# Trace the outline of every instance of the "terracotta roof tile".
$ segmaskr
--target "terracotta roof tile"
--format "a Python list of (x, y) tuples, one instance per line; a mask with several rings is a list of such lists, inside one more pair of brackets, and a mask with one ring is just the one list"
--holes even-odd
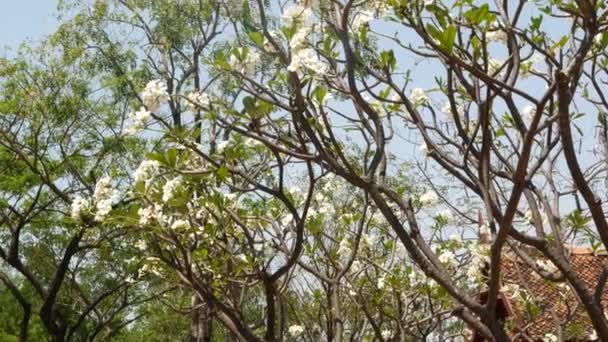
[[(520, 259), (507, 258), (503, 262), (503, 274), (502, 279), (503, 285), (516, 285), (521, 290), (520, 295), (513, 295), (509, 297), (516, 316), (511, 319), (510, 328), (514, 334), (524, 334), (533, 340), (539, 340), (546, 334), (555, 333), (558, 326), (562, 326), (567, 334), (578, 337), (588, 336), (592, 329), (589, 319), (584, 310), (579, 304), (573, 292), (565, 282), (553, 282), (542, 278)], [(582, 280), (592, 289), (596, 288), (598, 280), (604, 266), (608, 264), (608, 255), (594, 255), (585, 250), (574, 250), (570, 257), (570, 261), (574, 269)], [(602, 296), (602, 303), (606, 309), (608, 302), (608, 285), (604, 290)]]

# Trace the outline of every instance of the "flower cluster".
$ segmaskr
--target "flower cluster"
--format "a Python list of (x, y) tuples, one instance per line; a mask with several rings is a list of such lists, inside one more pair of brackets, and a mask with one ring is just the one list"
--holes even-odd
[(344, 239), (340, 241), (339, 246), (337, 251), (337, 255), (340, 257), (347, 257), (351, 255), (352, 254), (352, 250), (350, 244), (347, 239)]
[(186, 105), (189, 110), (194, 111), (198, 110), (202, 107), (203, 108), (208, 108), (210, 104), (210, 100), (208, 95), (206, 93), (202, 93), (198, 91), (192, 91), (194, 92), (189, 93), (186, 98), (187, 98)]
[(109, 214), (112, 209), (112, 205), (116, 200), (118, 193), (111, 185), (111, 179), (107, 176), (103, 177), (97, 182), (93, 196), (93, 198), (96, 204), (96, 210), (95, 221), (102, 221)]
[(495, 24), (494, 23), (488, 32), (487, 31), (485, 36), (487, 41), (490, 42), (499, 42), (503, 43), (507, 41), (508, 37), (506, 33), (499, 25)]
[(288, 328), (288, 332), (291, 336), (296, 337), (301, 335), (304, 331), (304, 327), (299, 325), (293, 325)]
[(351, 26), (353, 31), (356, 32), (360, 31), (360, 30), (372, 20), (374, 19), (374, 13), (370, 10), (363, 10), (357, 13), (356, 13), (352, 21)]
[(440, 253), (438, 257), (438, 258), (441, 263), (449, 267), (457, 265), (456, 264), (456, 257), (454, 253), (449, 250), (445, 250)]
[(296, 30), (289, 40), (289, 45), (291, 52), (291, 60), (287, 69), (291, 72), (299, 73), (307, 70), (317, 74), (324, 74), (329, 70), (328, 65), (320, 59), (316, 51), (312, 48), (307, 47), (307, 39), (312, 30), (310, 22), (312, 12), (309, 8), (305, 8), (299, 5), (293, 5), (285, 10), (283, 16), (283, 23), (287, 26)]
[(285, 26), (291, 27), (295, 25), (300, 25), (312, 15), (311, 9), (298, 4), (293, 4), (285, 9), (281, 17), (282, 21)]
[(135, 134), (139, 132), (144, 129), (147, 123), (151, 117), (151, 112), (144, 107), (140, 107), (140, 109), (136, 111), (129, 114), (129, 117), (132, 122), (130, 126), (127, 128), (126, 133), (129, 134)]
[(84, 198), (80, 196), (76, 196), (72, 202), (71, 207), (71, 217), (75, 220), (81, 220), (85, 212), (90, 209), (91, 204), (89, 199)]
[(386, 276), (384, 275), (380, 277), (379, 277), (377, 281), (377, 288), (381, 290), (385, 288), (386, 284)]
[(112, 207), (118, 200), (119, 192), (111, 187), (111, 179), (106, 176), (97, 181), (92, 199), (84, 198), (81, 196), (76, 196), (71, 203), (71, 217), (75, 220), (81, 221), (86, 214), (90, 212), (94, 206), (95, 212), (95, 221), (101, 222), (106, 218), (112, 209)]
[(488, 73), (492, 75), (496, 74), (502, 67), (504, 63), (502, 60), (491, 58), (488, 62)]
[(392, 338), (393, 336), (393, 331), (391, 330), (386, 329), (381, 331), (381, 337), (386, 340), (388, 340)]
[(136, 183), (141, 182), (145, 182), (147, 186), (152, 179), (158, 172), (161, 165), (159, 161), (153, 160), (143, 160), (140, 164), (134, 174), (134, 179)]
[(156, 218), (156, 210), (153, 210), (155, 209), (151, 207), (147, 207), (145, 208), (141, 208), (138, 210), (138, 214), (140, 218), (139, 223), (142, 225), (146, 225), (152, 223), (152, 220)]
[(420, 106), (425, 104), (428, 103), (428, 97), (423, 89), (419, 88), (414, 88), (411, 93), (411, 100), (415, 107), (416, 106)]
[(429, 206), (434, 204), (438, 202), (439, 198), (436, 192), (434, 191), (428, 191), (426, 192), (420, 196), (419, 200), (422, 206)]
[(151, 111), (158, 111), (163, 102), (167, 100), (169, 96), (167, 92), (167, 87), (162, 81), (158, 80), (153, 80), (148, 82), (145, 88), (141, 94), (141, 98), (144, 105)]
[(557, 342), (559, 340), (557, 336), (553, 334), (545, 334), (543, 338), (542, 337), (542, 342)]
[(182, 177), (178, 176), (173, 179), (166, 182), (163, 187), (163, 194), (162, 198), (163, 202), (167, 202), (171, 200), (177, 194), (178, 190), (182, 183)]
[(314, 72), (316, 74), (326, 74), (329, 68), (328, 65), (319, 58), (317, 53), (314, 49), (310, 48), (305, 48), (294, 51), (292, 57), (291, 62), (287, 69), (292, 72), (300, 72), (304, 69)]
[(185, 220), (181, 219), (177, 219), (179, 220), (176, 220), (172, 223), (171, 228), (173, 230), (184, 230), (189, 228), (190, 226), (189, 222)]
[(259, 54), (255, 51), (243, 48), (237, 48), (230, 57), (229, 61), (230, 65), (234, 68), (234, 70), (245, 76), (250, 77), (254, 75), (256, 66), (260, 58)]
[(489, 261), (489, 256), (490, 250), (488, 244), (475, 244), (470, 247), (471, 257), (467, 267), (466, 272), (467, 279), (475, 283), (481, 280), (482, 273), (481, 272)]

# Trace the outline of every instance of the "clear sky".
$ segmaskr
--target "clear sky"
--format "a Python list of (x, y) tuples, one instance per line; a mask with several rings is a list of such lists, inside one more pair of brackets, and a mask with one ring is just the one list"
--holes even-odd
[(25, 40), (38, 41), (45, 36), (53, 32), (57, 25), (56, 14), (57, 0), (0, 0), (0, 32), (0, 56), (6, 57), (12, 55), (11, 50), (13, 51)]

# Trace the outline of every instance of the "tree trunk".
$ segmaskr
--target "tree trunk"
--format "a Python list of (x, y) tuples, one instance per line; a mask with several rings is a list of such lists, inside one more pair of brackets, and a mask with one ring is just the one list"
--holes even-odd
[(190, 330), (190, 342), (211, 342), (212, 328), (211, 315), (208, 305), (201, 300), (197, 295), (193, 295), (192, 300), (192, 306)]

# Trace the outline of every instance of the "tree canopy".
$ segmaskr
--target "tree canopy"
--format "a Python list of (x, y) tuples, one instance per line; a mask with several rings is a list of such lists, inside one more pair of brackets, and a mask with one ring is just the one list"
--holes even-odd
[[(65, 341), (469, 341), (474, 334), (488, 341), (534, 340), (526, 323), (545, 309), (528, 284), (505, 284), (505, 262), (516, 259), (538, 279), (575, 299), (573, 304), (583, 312), (581, 320), (555, 318), (542, 341), (608, 340), (607, 304), (602, 301), (608, 268), (597, 270), (600, 280), (590, 285), (570, 255), (581, 248), (598, 257), (607, 253), (608, 102), (605, 87), (608, 77), (608, 7), (600, 0), (298, 0), (64, 0), (59, 2), (61, 26), (38, 46), (23, 46), (17, 56), (0, 62), (0, 340)], [(506, 296), (522, 309), (523, 322), (498, 314)]]

